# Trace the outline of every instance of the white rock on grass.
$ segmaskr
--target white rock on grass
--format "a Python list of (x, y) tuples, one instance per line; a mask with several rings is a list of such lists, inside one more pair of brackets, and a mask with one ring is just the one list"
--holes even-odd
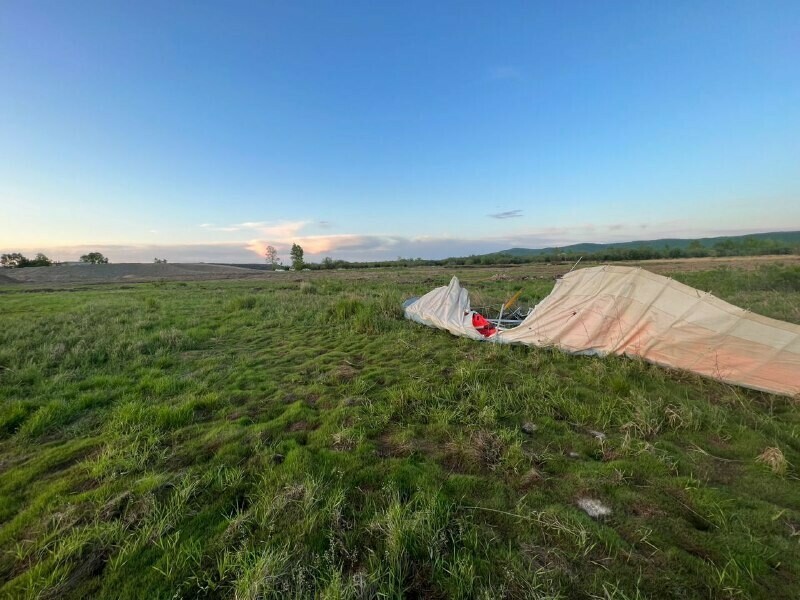
[(577, 505), (591, 517), (597, 519), (609, 516), (612, 512), (611, 508), (607, 506), (598, 500), (589, 498), (579, 498), (577, 501)]
[(594, 430), (589, 430), (589, 434), (601, 441), (604, 441), (606, 438), (606, 434), (602, 432)]

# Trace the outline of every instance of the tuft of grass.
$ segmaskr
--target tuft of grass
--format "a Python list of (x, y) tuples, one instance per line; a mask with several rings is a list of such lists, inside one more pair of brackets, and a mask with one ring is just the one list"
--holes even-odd
[(305, 281), (300, 284), (299, 289), (301, 293), (309, 295), (318, 293), (317, 287), (313, 283), (308, 281)]
[(257, 306), (258, 302), (258, 298), (254, 295), (246, 295), (237, 297), (231, 300), (230, 305), (233, 310), (252, 310)]
[(788, 465), (788, 462), (780, 448), (776, 447), (767, 447), (763, 452), (756, 457), (756, 461), (769, 467), (772, 472), (776, 474), (782, 475), (786, 473)]

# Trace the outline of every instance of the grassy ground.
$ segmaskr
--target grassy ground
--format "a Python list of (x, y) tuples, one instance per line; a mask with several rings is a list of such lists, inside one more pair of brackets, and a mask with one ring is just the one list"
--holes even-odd
[[(467, 341), (402, 320), (400, 301), (446, 283), (453, 271), (422, 269), (360, 273), (279, 274), (265, 280), (177, 282), (34, 291), (17, 285), (0, 288), (0, 596), (63, 598), (282, 597), (299, 598), (483, 598), (796, 597), (800, 584), (800, 412), (796, 401), (736, 388), (627, 359), (574, 357), (554, 351)], [(675, 277), (763, 314), (800, 323), (800, 268), (790, 265), (680, 273)], [(499, 278), (496, 270), (471, 269), (458, 272), (473, 294), (473, 305), (498, 304), (521, 287), (526, 304), (545, 297), (553, 282), (518, 267)], [(611, 514), (592, 518), (580, 506), (600, 502)]]

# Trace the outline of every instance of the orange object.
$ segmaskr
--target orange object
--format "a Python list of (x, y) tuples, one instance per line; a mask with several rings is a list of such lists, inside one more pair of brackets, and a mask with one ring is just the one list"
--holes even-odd
[(496, 327), (480, 314), (475, 312), (472, 315), (472, 323), (479, 333), (485, 337), (493, 336), (496, 332)]

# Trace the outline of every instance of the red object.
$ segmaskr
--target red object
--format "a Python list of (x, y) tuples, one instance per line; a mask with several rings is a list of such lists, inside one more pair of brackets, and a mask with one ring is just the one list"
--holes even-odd
[(496, 333), (496, 327), (492, 324), (484, 317), (480, 313), (473, 312), (472, 319), (472, 323), (479, 333), (485, 337), (488, 337)]

